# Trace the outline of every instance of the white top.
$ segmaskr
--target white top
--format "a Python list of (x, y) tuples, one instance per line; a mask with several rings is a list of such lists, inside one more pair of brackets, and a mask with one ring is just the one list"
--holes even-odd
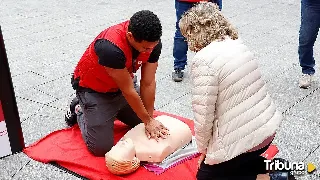
[(197, 142), (198, 150), (203, 153), (207, 153), (205, 163), (211, 165), (227, 161), (249, 150), (263, 142), (267, 138), (273, 135), (279, 126), (282, 119), (281, 113), (275, 109), (276, 107), (267, 91), (266, 87), (253, 55), (241, 40), (233, 40), (229, 38), (220, 42), (213, 42), (196, 54), (191, 63), (192, 91), (192, 106), (195, 118), (195, 135)]

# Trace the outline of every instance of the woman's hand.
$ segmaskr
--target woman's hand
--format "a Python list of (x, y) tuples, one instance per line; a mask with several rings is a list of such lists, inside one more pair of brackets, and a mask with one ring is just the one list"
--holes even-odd
[(204, 160), (206, 156), (206, 154), (201, 154), (201, 155), (198, 161), (198, 169), (199, 169), (201, 164)]

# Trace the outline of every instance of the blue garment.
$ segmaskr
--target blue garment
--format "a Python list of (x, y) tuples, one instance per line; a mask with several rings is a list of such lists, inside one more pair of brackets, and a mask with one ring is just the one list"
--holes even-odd
[(299, 33), (299, 45), (298, 50), (300, 66), (301, 66), (303, 75), (304, 74), (314, 74), (315, 72), (315, 68), (314, 70), (315, 63), (313, 51), (313, 47), (317, 38), (320, 26), (320, 0), (301, 0), (301, 23)]
[(277, 172), (270, 173), (269, 176), (270, 176), (270, 180), (288, 180), (289, 177), (288, 172), (284, 172), (276, 171)]
[[(181, 2), (179, 0), (175, 0), (175, 4), (176, 16), (177, 20), (176, 23), (176, 30), (174, 38), (173, 56), (174, 58), (174, 69), (177, 70), (177, 69), (184, 70), (186, 65), (187, 65), (187, 55), (188, 47), (187, 43), (185, 39), (182, 35), (180, 31), (179, 24), (180, 19), (184, 12), (185, 12), (196, 4), (197, 3)], [(220, 10), (222, 9), (222, 0), (211, 0), (219, 6)]]

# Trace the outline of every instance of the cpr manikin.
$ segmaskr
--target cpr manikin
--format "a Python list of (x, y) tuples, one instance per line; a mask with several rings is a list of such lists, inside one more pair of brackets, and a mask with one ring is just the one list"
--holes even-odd
[[(110, 162), (108, 162), (108, 159), (112, 159), (112, 162), (117, 161), (131, 161), (133, 165), (134, 163), (142, 161), (149, 162), (160, 162), (164, 160), (169, 155), (190, 142), (192, 138), (192, 133), (188, 125), (181, 121), (175, 118), (166, 115), (162, 115), (155, 118), (155, 119), (161, 122), (164, 126), (168, 128), (170, 135), (165, 139), (160, 138), (158, 142), (154, 139), (148, 139), (145, 133), (145, 128), (143, 123), (136, 126), (127, 132), (124, 136), (106, 155), (106, 159), (109, 170), (115, 167), (114, 166), (110, 166)], [(132, 165), (133, 170), (130, 172), (136, 171), (136, 167)], [(129, 172), (125, 168), (124, 171)]]

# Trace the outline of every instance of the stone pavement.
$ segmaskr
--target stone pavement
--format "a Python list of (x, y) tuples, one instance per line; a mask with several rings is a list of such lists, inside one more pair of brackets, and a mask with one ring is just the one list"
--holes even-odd
[[(174, 0), (155, 1), (149, 0), (140, 1), (136, 0), (107, 1), (97, 0), (73, 0), (67, 1), (63, 0), (50, 1), (22, 0), (18, 1), (2, 0), (0, 4), (0, 24), (2, 28), (20, 115), (26, 146), (55, 130), (65, 127), (63, 120), (64, 111), (70, 100), (70, 96), (74, 93), (70, 85), (70, 76), (74, 67), (87, 46), (99, 32), (108, 26), (129, 18), (135, 12), (142, 9), (148, 9), (154, 11), (160, 18), (163, 24), (163, 48), (157, 78), (156, 109), (181, 115), (192, 119), (191, 102), (188, 73), (186, 71), (186, 79), (181, 83), (175, 83), (171, 81), (172, 62), (172, 49), (175, 20)], [(314, 162), (320, 168), (320, 135), (319, 104), (320, 96), (319, 83), (315, 83), (311, 89), (303, 90), (298, 88), (298, 78), (300, 74), (300, 69), (298, 63), (297, 49), (300, 14), (300, 5), (298, 0), (271, 0), (267, 1), (247, 0), (224, 0), (223, 11), (239, 30), (241, 37), (254, 52), (260, 65), (270, 93), (285, 116), (283, 123), (275, 141), (280, 150), (279, 156), (294, 161)], [(50, 165), (46, 165), (32, 160), (22, 153), (0, 159), (0, 179), (78, 179), (76, 177)], [(320, 64), (320, 44), (318, 39), (315, 49), (315, 56)], [(315, 177), (305, 176), (300, 179), (315, 179)], [(319, 82), (319, 75), (315, 75)], [(190, 58), (194, 55), (190, 52)]]

